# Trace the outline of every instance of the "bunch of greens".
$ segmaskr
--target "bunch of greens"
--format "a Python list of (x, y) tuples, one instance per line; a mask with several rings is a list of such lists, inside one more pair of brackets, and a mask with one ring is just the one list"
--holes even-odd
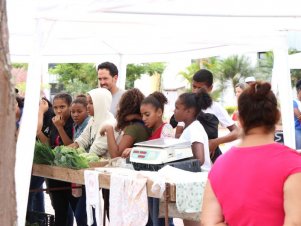
[(97, 154), (93, 153), (85, 153), (87, 152), (80, 154), (80, 156), (85, 158), (90, 163), (94, 162), (98, 162), (100, 160)]
[(75, 169), (89, 168), (87, 167), (89, 167), (87, 159), (79, 155), (83, 153), (83, 149), (77, 149), (65, 146), (57, 146), (54, 150), (55, 154), (54, 163), (54, 165), (64, 167)]
[(55, 156), (55, 154), (54, 152), (49, 145), (41, 143), (42, 142), (38, 141), (35, 143), (34, 156), (33, 163), (40, 164), (53, 165), (54, 160)]

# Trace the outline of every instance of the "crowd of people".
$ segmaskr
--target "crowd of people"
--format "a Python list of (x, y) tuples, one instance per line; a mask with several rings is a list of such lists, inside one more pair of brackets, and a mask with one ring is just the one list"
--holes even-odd
[[(238, 105), (238, 109), (231, 118), (224, 108), (210, 97), (213, 86), (213, 75), (209, 70), (201, 69), (194, 74), (192, 81), (192, 92), (182, 93), (176, 100), (174, 113), (169, 122), (163, 121), (164, 106), (168, 101), (162, 92), (155, 92), (145, 97), (139, 89), (134, 88), (126, 91), (117, 87), (118, 69), (113, 63), (105, 62), (97, 67), (99, 86), (84, 94), (80, 94), (73, 99), (68, 93), (58, 93), (51, 102), (43, 97), (40, 102), (36, 139), (53, 147), (63, 145), (77, 148), (81, 147), (87, 151), (108, 159), (118, 157), (128, 158), (134, 143), (166, 137), (172, 137), (191, 142), (192, 156), (200, 162), (201, 170), (210, 172), (205, 191), (200, 222), (183, 220), (184, 225), (301, 225), (300, 203), (301, 197), (301, 158), (296, 151), (274, 141), (275, 126), (280, 118), (277, 101), (269, 83), (259, 82), (252, 77), (247, 78), (245, 82), (237, 84), (235, 88)], [(45, 180), (48, 188), (71, 188), (62, 190), (50, 190), (49, 194), (55, 214), (55, 226), (73, 225), (74, 218), (78, 226), (87, 225), (85, 186), (81, 186), (81, 194), (76, 194), (77, 189), (72, 189), (73, 184), (56, 180), (32, 176), (29, 189), (41, 189)], [(294, 109), (297, 149), (301, 149), (301, 106), (301, 80), (297, 84), (298, 100), (294, 100)], [(149, 198), (149, 219), (146, 225), (165, 225), (164, 219), (158, 217), (159, 199)], [(28, 211), (44, 212), (44, 192), (31, 192), (28, 199)], [(16, 124), (17, 132), (21, 121), (24, 99), (16, 98)], [(239, 138), (240, 142), (222, 155), (219, 145), (233, 141)], [(109, 190), (103, 189), (104, 207), (109, 220)], [(223, 136), (218, 136), (218, 125), (228, 128), (229, 133)], [(173, 225), (173, 219), (169, 218), (169, 225)]]

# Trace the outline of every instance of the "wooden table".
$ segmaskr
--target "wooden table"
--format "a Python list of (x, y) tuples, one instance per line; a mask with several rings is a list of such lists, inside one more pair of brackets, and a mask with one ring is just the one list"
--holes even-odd
[[(33, 164), (32, 171), (32, 175), (37, 176), (53, 179), (84, 185), (85, 184), (84, 177), (84, 170), (86, 169), (76, 170), (67, 168), (38, 164)], [(173, 184), (166, 183), (166, 188), (164, 193), (165, 205), (165, 225), (168, 225), (168, 202), (176, 202), (176, 186)], [(100, 188), (110, 189), (110, 173), (105, 173), (99, 172), (99, 182)], [(152, 186), (154, 182), (148, 178), (147, 183), (147, 193), (148, 197), (161, 198), (151, 191)], [(88, 168), (89, 170), (93, 170), (95, 168)], [(104, 224), (105, 226), (105, 219)], [(104, 216), (105, 218), (105, 213)]]
[[(54, 166), (45, 165), (39, 164), (33, 164), (32, 171), (32, 175), (37, 176), (53, 179), (84, 185), (85, 184), (84, 179), (84, 169), (78, 170)], [(110, 175), (109, 173), (105, 173), (99, 172), (99, 180), (100, 188), (104, 188), (109, 189), (110, 187)], [(168, 191), (169, 195), (169, 201), (176, 201), (176, 187), (174, 184), (170, 184), (169, 187)], [(148, 179), (147, 182), (147, 193), (149, 197), (160, 198), (156, 194), (151, 191), (151, 188), (153, 184), (152, 180)], [(89, 170), (93, 170), (95, 168), (89, 168)]]

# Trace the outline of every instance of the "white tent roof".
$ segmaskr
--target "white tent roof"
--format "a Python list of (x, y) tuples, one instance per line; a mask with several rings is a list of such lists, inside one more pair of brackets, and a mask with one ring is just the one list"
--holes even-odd
[(289, 68), (292, 69), (301, 69), (301, 53), (296, 53), (289, 56)]
[(263, 50), (270, 49), (274, 46), (273, 39), (279, 32), (293, 30), (301, 30), (301, 14), (297, 6), (299, 1), (240, 1), (236, 0), (222, 1), (215, 0), (211, 1), (191, 0), (130, 0), (126, 1), (116, 0), (89, 0), (85, 1), (79, 0), (25, 1), (12, 0), (7, 1), (10, 36), (10, 48), (12, 61), (26, 61), (30, 55), (36, 30), (34, 18), (42, 20), (41, 30), (43, 35), (42, 52), (43, 59), (49, 62), (99, 62), (105, 59), (117, 59), (121, 56), (125, 57), (127, 62), (154, 61), (169, 59), (176, 56), (191, 56), (189, 58), (212, 55), (217, 55), (234, 47), (234, 51)]
[(23, 188), (29, 186), (29, 182), (23, 178), (30, 178), (32, 154), (36, 130), (37, 114), (40, 84), (43, 63), (78, 62), (94, 62), (111, 61), (117, 63), (123, 74), (119, 80), (122, 86), (125, 82), (124, 72), (126, 63), (137, 62), (164, 61), (170, 61), (175, 58), (196, 58), (243, 52), (273, 50), (275, 58), (273, 81), (278, 85), (282, 107), (283, 123), (286, 144), (294, 146), (293, 112), (289, 100), (291, 99), (287, 52), (287, 42), (286, 33), (290, 31), (301, 31), (301, 14), (298, 0), (254, 0), (250, 1), (232, 0), (184, 0), (65, 0), (7, 0), (10, 52), (11, 62), (30, 62), (29, 66), (25, 104), (22, 123), (17, 144), (16, 173), (17, 211), (19, 225), (24, 225), (27, 197), (27, 191)]

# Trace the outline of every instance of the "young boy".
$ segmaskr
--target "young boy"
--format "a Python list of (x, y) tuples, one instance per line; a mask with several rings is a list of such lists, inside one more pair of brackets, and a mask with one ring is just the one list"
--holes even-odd
[[(215, 162), (218, 156), (222, 154), (218, 146), (221, 144), (230, 142), (236, 140), (238, 137), (238, 129), (234, 122), (228, 114), (226, 110), (217, 102), (213, 101), (212, 105), (202, 112), (209, 113), (215, 116), (223, 127), (227, 127), (230, 132), (226, 135), (221, 137), (217, 137), (212, 139), (208, 133), (209, 141), (209, 146), (211, 157), (212, 162)], [(192, 82), (192, 92), (195, 93), (202, 88), (206, 89), (209, 94), (212, 90), (213, 86), (213, 75), (210, 71), (205, 69), (201, 69), (194, 74)], [(181, 124), (177, 126), (177, 135), (179, 136), (184, 129)], [(171, 122), (174, 126), (176, 124)]]

